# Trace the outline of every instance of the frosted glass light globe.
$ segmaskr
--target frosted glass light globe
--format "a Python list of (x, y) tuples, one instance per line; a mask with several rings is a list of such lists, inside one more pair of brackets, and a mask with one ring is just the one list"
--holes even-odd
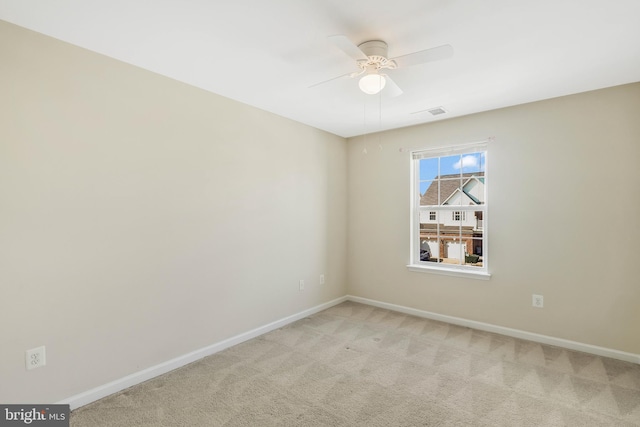
[(359, 80), (359, 86), (361, 90), (365, 93), (370, 94), (377, 94), (385, 87), (386, 81), (383, 76), (376, 73), (372, 73), (364, 76)]

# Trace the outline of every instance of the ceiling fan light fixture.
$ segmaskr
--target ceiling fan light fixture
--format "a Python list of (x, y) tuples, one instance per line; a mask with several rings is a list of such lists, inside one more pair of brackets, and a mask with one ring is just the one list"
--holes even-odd
[(370, 73), (362, 77), (359, 81), (359, 87), (364, 93), (373, 95), (378, 93), (384, 88), (386, 83), (386, 79), (381, 75), (377, 73)]

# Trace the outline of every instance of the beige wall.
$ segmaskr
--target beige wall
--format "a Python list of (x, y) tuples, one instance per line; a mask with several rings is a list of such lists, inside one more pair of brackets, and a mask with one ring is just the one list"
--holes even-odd
[[(640, 291), (638, 274), (640, 225), (640, 84), (632, 84), (473, 115), (349, 140), (349, 292), (354, 295), (442, 314), (464, 318), (638, 354), (640, 350)], [(409, 155), (406, 150), (478, 141), (491, 136), (496, 138), (489, 145), (489, 243), (491, 280), (485, 281), (406, 271), (405, 265), (409, 262)], [(531, 308), (532, 293), (544, 295), (545, 308)], [(617, 213), (613, 221), (608, 213)]]
[[(20, 28), (0, 21), (0, 403), (55, 402), (346, 294), (347, 149), (346, 140)], [(48, 366), (37, 370), (25, 371), (24, 351), (45, 344)], [(306, 279), (306, 291), (298, 291), (298, 280)], [(318, 286), (319, 274), (325, 273), (327, 284)]]

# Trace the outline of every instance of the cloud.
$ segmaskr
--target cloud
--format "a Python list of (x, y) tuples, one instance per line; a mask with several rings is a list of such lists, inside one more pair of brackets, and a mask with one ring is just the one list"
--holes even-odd
[(454, 168), (458, 170), (462, 168), (478, 167), (478, 157), (473, 155), (469, 155), (467, 156), (463, 156), (460, 161), (456, 162), (453, 166)]

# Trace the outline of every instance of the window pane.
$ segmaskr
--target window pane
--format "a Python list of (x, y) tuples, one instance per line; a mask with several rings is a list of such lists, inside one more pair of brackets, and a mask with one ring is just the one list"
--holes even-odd
[(465, 176), (462, 188), (462, 192), (464, 195), (463, 205), (482, 205), (485, 201), (485, 194), (484, 175), (480, 171), (479, 173)]
[[(458, 206), (464, 204), (468, 205), (468, 197), (463, 193), (461, 189), (462, 185), (462, 181), (460, 177), (452, 179), (450, 176), (449, 179), (444, 179), (440, 181), (440, 205), (454, 205)], [(462, 203), (466, 201), (467, 203)]]
[(420, 181), (420, 206), (431, 206), (438, 205), (438, 185), (439, 181)]
[(475, 236), (472, 240), (472, 252), (469, 253), (482, 257), (484, 252), (484, 239), (482, 238), (475, 238)]
[(471, 252), (469, 251), (465, 257), (465, 264), (470, 265), (476, 267), (482, 267), (483, 265), (484, 239), (480, 238), (474, 238), (470, 240)]
[(420, 229), (421, 231), (425, 229), (436, 229), (437, 223), (438, 213), (424, 210), (420, 210), (419, 214), (420, 224), (421, 224)]
[[(475, 237), (478, 233), (480, 238), (482, 235), (484, 227), (483, 212), (481, 211), (475, 211), (473, 214), (473, 219), (472, 221), (473, 225), (474, 235)], [(471, 214), (471, 212), (468, 213)]]
[(452, 236), (451, 234), (441, 233), (440, 236), (440, 245), (442, 262), (446, 264), (454, 264), (458, 265), (464, 262), (465, 246), (463, 241), (457, 236)]
[(426, 180), (432, 180), (438, 177), (438, 158), (429, 158), (427, 159), (423, 159), (419, 160), (419, 178), (421, 181)]
[(472, 153), (463, 155), (459, 167), (462, 171), (463, 174), (475, 174), (480, 172), (484, 172), (484, 153), (477, 152), (479, 153)]
[(439, 174), (441, 178), (460, 176), (461, 172), (462, 160), (462, 155), (451, 155), (453, 156), (440, 157), (440, 172)]
[(435, 213), (437, 219), (439, 212), (424, 211), (420, 211), (420, 261), (438, 262), (439, 255), (438, 234), (438, 227), (437, 220), (431, 220), (431, 214)]

